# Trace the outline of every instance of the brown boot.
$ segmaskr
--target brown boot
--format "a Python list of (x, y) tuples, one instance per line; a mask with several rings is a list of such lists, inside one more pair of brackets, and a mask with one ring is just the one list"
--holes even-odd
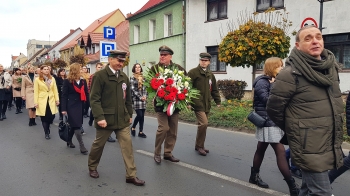
[(88, 153), (88, 150), (85, 148), (82, 137), (81, 132), (81, 131), (82, 130), (78, 129), (76, 130), (75, 131), (75, 135), (79, 143), (80, 148), (80, 152), (85, 155), (89, 154)]

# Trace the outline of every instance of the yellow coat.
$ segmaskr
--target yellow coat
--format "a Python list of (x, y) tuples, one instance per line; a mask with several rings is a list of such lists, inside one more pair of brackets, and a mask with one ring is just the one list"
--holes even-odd
[(39, 105), (36, 111), (36, 115), (41, 116), (45, 116), (47, 101), (49, 101), (49, 106), (51, 110), (52, 114), (56, 114), (58, 111), (56, 104), (56, 101), (59, 101), (58, 91), (54, 77), (51, 78), (52, 81), (50, 85), (50, 88), (48, 88), (45, 82), (37, 77), (34, 81), (34, 104), (35, 104)]

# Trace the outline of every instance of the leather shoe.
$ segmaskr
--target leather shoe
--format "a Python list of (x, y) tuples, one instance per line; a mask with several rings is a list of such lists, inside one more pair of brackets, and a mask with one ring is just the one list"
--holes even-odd
[(107, 141), (110, 142), (116, 142), (115, 138), (114, 140), (110, 135)]
[(90, 177), (95, 178), (99, 178), (99, 174), (98, 174), (97, 170), (89, 170), (89, 173)]
[(167, 160), (173, 162), (177, 162), (181, 161), (173, 156), (169, 156), (171, 157), (164, 157), (164, 160)]
[(161, 162), (161, 156), (159, 155), (154, 155), (154, 159), (157, 164), (160, 164)]
[(90, 125), (88, 126), (92, 126), (93, 121), (89, 120), (88, 124)]
[(144, 180), (141, 180), (136, 177), (135, 178), (127, 179), (126, 178), (126, 183), (132, 183), (137, 186), (142, 186), (146, 183), (145, 182)]
[[(201, 148), (207, 153), (209, 153), (209, 150), (204, 148), (205, 147)], [(195, 147), (195, 150), (198, 151), (198, 149), (201, 147)]]
[(204, 156), (208, 155), (207, 154), (206, 151), (202, 148), (197, 148), (198, 154)]

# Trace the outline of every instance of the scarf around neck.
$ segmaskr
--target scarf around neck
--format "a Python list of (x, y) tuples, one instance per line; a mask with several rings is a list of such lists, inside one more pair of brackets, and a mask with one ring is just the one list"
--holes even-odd
[(286, 65), (293, 64), (296, 68), (307, 80), (319, 86), (323, 86), (327, 87), (332, 85), (334, 77), (336, 77), (337, 68), (337, 64), (333, 53), (326, 49), (323, 50), (321, 54), (322, 59), (318, 59), (308, 54), (301, 51), (294, 47), (291, 52), (289, 59), (292, 61), (286, 61)]
[(80, 100), (82, 101), (86, 101), (86, 96), (84, 87), (84, 83), (82, 79), (80, 82), (82, 82), (82, 85), (80, 89), (73, 83), (75, 82), (72, 82), (72, 84), (76, 92), (80, 94)]
[(137, 79), (138, 83), (138, 89), (141, 89), (142, 88), (144, 79), (142, 73), (136, 74), (138, 73), (134, 73), (133, 76)]

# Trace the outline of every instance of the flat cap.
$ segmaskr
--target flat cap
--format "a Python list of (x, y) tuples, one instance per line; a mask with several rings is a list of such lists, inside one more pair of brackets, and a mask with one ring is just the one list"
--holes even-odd
[(125, 61), (127, 52), (119, 50), (112, 50), (110, 51), (109, 52), (109, 57), (116, 58), (120, 59), (121, 60)]
[(173, 55), (174, 53), (172, 49), (167, 46), (164, 45), (160, 47), (159, 50), (160, 54), (168, 54)]
[(201, 60), (202, 59), (209, 59), (210, 60), (211, 59), (211, 55), (208, 53), (202, 52), (204, 53), (200, 53), (199, 55)]

